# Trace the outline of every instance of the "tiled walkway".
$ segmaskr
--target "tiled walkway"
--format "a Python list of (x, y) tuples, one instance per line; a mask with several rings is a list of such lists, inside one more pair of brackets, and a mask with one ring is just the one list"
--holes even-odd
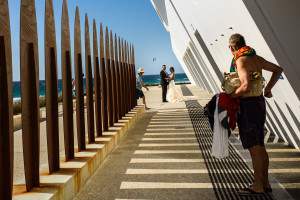
[[(78, 200), (83, 199), (175, 199), (281, 199), (291, 199), (273, 177), (271, 180), (275, 195), (268, 194), (261, 198), (242, 198), (237, 195), (238, 188), (247, 187), (253, 180), (253, 172), (248, 165), (250, 161), (247, 151), (241, 149), (240, 143), (235, 136), (231, 136), (230, 155), (227, 159), (217, 160), (210, 156), (212, 133), (207, 121), (203, 114), (201, 105), (205, 105), (212, 96), (205, 91), (194, 87), (183, 87), (183, 93), (187, 95), (197, 95), (200, 100), (171, 104), (160, 104), (160, 90), (152, 87), (150, 93), (146, 93), (146, 98), (150, 107), (154, 108), (151, 112), (147, 112), (134, 126), (103, 164), (89, 180), (77, 197)], [(299, 152), (290, 148), (273, 148), (270, 152), (271, 162), (280, 159), (295, 163), (293, 158), (278, 157), (274, 157), (272, 152), (279, 154), (284, 153)], [(271, 172), (284, 173), (282, 165), (280, 170), (271, 167)], [(293, 185), (287, 187), (297, 187), (298, 181), (292, 180)], [(293, 167), (294, 175), (299, 177), (300, 173)]]

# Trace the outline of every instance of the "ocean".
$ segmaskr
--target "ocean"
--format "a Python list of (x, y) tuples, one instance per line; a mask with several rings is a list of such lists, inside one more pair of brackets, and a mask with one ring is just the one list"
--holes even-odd
[[(143, 75), (143, 80), (144, 84), (150, 84), (148, 85), (155, 84), (160, 84), (160, 75)], [(21, 85), (20, 81), (17, 81), (13, 82), (13, 95), (14, 101), (20, 100), (21, 96)], [(189, 82), (189, 80), (185, 73), (178, 73), (175, 78), (175, 82)], [(45, 96), (45, 80), (41, 80), (39, 81), (40, 91), (40, 96)], [(58, 93), (61, 93), (62, 91), (62, 81), (60, 78), (58, 81)], [(84, 88), (86, 83), (84, 78)]]

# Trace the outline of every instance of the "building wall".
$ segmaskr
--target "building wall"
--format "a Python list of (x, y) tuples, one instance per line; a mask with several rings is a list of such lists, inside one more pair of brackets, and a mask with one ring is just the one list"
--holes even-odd
[[(183, 65), (184, 70), (190, 72), (189, 77), (198, 85), (210, 92), (216, 93), (221, 90), (220, 86), (224, 72), (229, 72), (232, 56), (228, 47), (228, 41), (231, 34), (236, 33), (240, 33), (245, 37), (247, 44), (253, 47), (259, 55), (272, 62), (281, 65), (287, 74), (283, 73), (283, 79), (280, 79), (277, 84), (273, 89), (273, 98), (267, 100), (267, 121), (266, 125), (267, 129), (297, 148), (300, 146), (300, 130), (299, 119), (300, 121), (299, 93), (296, 89), (300, 83), (299, 74), (299, 68), (294, 67), (299, 63), (299, 57), (295, 56), (296, 51), (294, 48), (299, 45), (287, 40), (299, 41), (297, 37), (300, 26), (296, 27), (298, 21), (292, 18), (300, 14), (285, 14), (290, 11), (288, 6), (283, 8), (280, 13), (283, 17), (284, 22), (277, 22), (279, 16), (273, 10), (280, 9), (280, 5), (273, 6), (273, 0), (256, 1), (252, 0), (243, 1), (237, 0), (228, 0), (224, 1), (214, 0), (192, 0), (188, 1), (176, 0), (164, 0), (167, 16), (169, 30), (173, 49), (178, 59)], [(271, 31), (261, 30), (264, 24), (258, 24), (257, 21), (262, 21), (263, 18), (271, 25)], [(270, 45), (274, 41), (266, 39), (272, 33), (277, 40), (278, 45)], [(295, 34), (287, 34), (282, 29), (287, 29), (292, 30), (297, 29)], [(265, 71), (263, 75), (268, 81), (271, 77), (271, 73)], [(283, 1), (275, 0), (275, 3), (279, 3), (284, 4)], [(289, 22), (293, 22), (291, 26), (288, 26)], [(279, 52), (285, 52), (284, 56)], [(286, 65), (288, 59), (290, 65)], [(255, 14), (256, 18), (251, 17)]]

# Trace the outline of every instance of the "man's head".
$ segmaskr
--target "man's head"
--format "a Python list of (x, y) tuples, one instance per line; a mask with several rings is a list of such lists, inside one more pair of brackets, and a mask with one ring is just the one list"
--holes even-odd
[(139, 68), (138, 71), (139, 74), (142, 75), (143, 75), (144, 71), (144, 68)]
[(245, 40), (243, 36), (239, 34), (235, 34), (231, 35), (231, 36), (229, 40), (229, 47), (233, 55), (240, 49), (241, 49), (241, 48), (246, 46), (246, 44)]
[(166, 65), (163, 65), (162, 68), (164, 70), (166, 70)]

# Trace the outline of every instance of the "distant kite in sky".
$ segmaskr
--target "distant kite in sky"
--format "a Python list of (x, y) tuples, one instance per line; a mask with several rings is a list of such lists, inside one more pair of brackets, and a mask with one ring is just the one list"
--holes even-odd
[(153, 58), (153, 62), (156, 61), (156, 58)]

